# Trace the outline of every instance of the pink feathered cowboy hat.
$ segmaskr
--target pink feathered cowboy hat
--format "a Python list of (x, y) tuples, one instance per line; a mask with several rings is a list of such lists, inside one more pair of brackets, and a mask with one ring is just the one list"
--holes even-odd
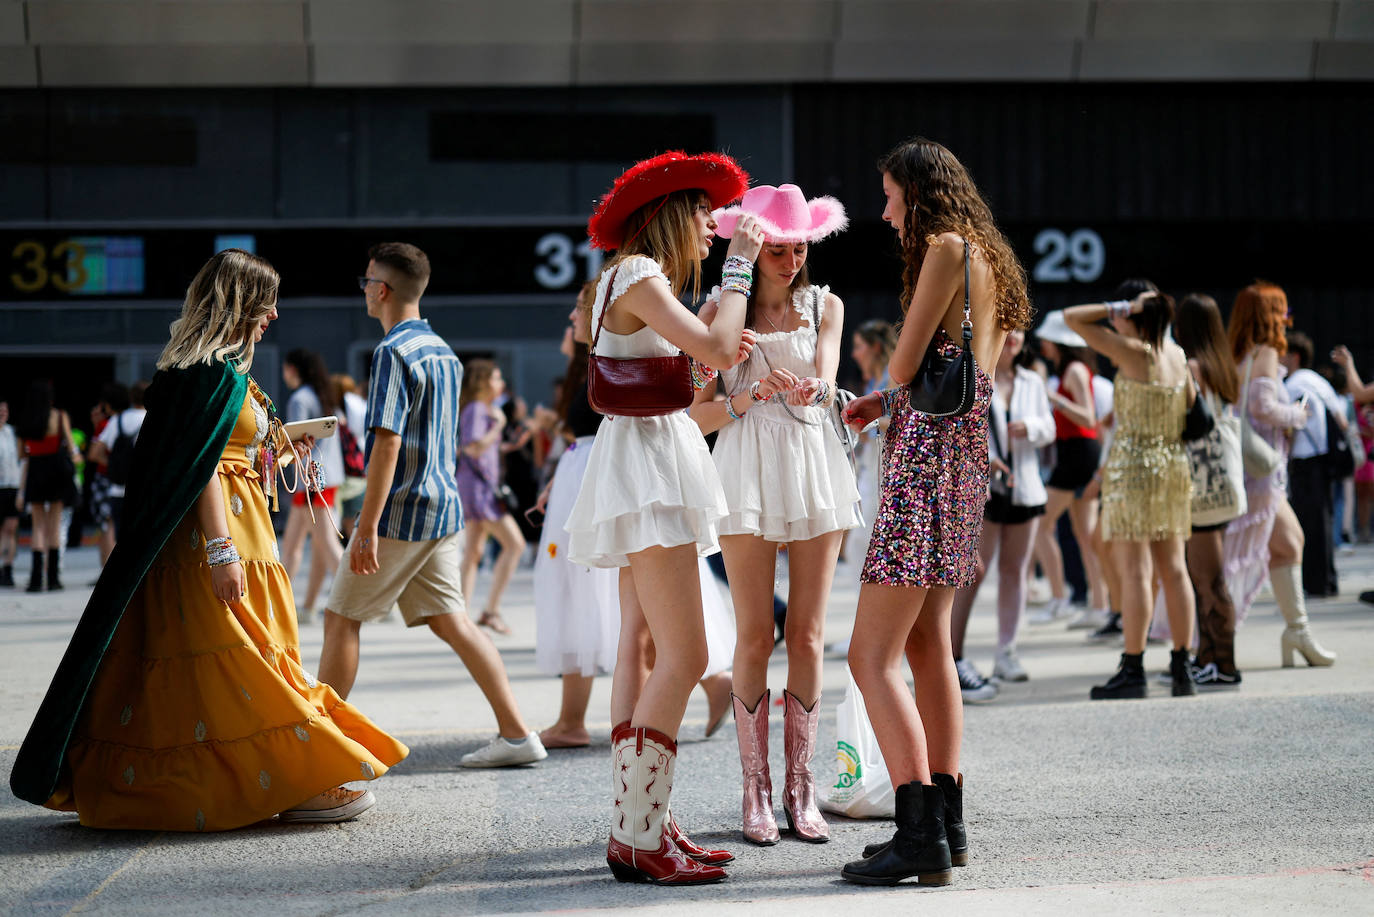
[(823, 196), (807, 201), (800, 188), (792, 184), (777, 186), (761, 185), (747, 190), (738, 205), (718, 209), (712, 213), (718, 224), (717, 235), (722, 238), (731, 237), (741, 215), (752, 215), (764, 231), (766, 242), (773, 243), (815, 242), (846, 228), (847, 218), (843, 205), (833, 197)]
[(612, 251), (624, 244), (624, 226), (630, 216), (641, 207), (674, 191), (700, 188), (706, 194), (713, 208), (740, 198), (748, 186), (749, 176), (732, 157), (721, 153), (690, 154), (680, 151), (670, 151), (633, 165), (615, 181), (613, 186), (603, 197), (588, 223), (588, 233), (593, 247)]

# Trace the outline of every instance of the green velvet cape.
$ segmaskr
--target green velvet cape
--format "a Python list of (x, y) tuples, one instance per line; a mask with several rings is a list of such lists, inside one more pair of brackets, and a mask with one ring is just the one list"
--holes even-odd
[(192, 508), (214, 473), (238, 418), (248, 386), (248, 377), (229, 365), (216, 362), (187, 369), (158, 371), (145, 396), (147, 414), (137, 439), (126, 491), (124, 514), (116, 546), (102, 572), (17, 757), (9, 782), (16, 797), (42, 805), (53, 795), (65, 767), (67, 749), (91, 685), (128, 604), (174, 529)]

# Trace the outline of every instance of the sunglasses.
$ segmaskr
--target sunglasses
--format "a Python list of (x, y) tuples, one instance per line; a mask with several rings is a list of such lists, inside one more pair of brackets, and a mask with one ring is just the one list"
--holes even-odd
[(385, 286), (389, 289), (395, 290), (390, 284), (381, 279), (364, 276), (358, 276), (357, 278), (359, 289), (365, 292), (369, 283), (379, 283)]

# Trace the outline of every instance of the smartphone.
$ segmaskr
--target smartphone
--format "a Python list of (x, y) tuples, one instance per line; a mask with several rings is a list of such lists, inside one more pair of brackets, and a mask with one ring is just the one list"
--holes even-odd
[(284, 424), (284, 430), (291, 441), (295, 443), (309, 434), (318, 440), (328, 438), (334, 435), (338, 420), (335, 415), (315, 418)]
[(1309, 392), (1304, 392), (1301, 396), (1298, 403), (1301, 408), (1306, 412), (1308, 411), (1311, 396)]

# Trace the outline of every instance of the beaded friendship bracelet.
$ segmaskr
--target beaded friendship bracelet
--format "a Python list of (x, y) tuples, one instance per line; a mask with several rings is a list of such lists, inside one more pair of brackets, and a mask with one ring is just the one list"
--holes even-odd
[(771, 396), (759, 396), (758, 391), (762, 381), (752, 382), (748, 390), (749, 396), (752, 402), (757, 403), (765, 403), (770, 400)]
[(718, 375), (718, 371), (689, 357), (689, 366), (693, 388), (698, 391), (705, 388)]
[(740, 414), (734, 409), (732, 401), (733, 396), (728, 396), (724, 401), (727, 414), (731, 419), (737, 421), (742, 419), (742, 415)]
[(241, 558), (233, 544), (232, 539), (228, 536), (206, 541), (206, 556), (208, 565), (214, 567), (240, 562)]
[(1113, 319), (1126, 317), (1130, 315), (1132, 303), (1128, 300), (1117, 300), (1104, 303), (1110, 317)]

